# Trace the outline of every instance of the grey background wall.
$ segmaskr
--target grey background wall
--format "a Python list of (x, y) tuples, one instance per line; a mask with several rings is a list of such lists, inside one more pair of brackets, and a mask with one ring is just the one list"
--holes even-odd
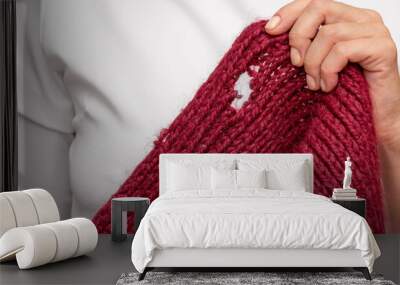
[[(20, 189), (35, 188), (43, 188), (52, 193), (60, 210), (61, 218), (70, 218), (71, 206), (71, 199), (69, 168), (69, 148), (73, 138), (72, 132), (67, 133), (55, 127), (51, 122), (58, 121), (57, 117), (64, 116), (57, 105), (64, 105), (63, 101), (58, 102), (57, 94), (53, 93), (53, 85), (57, 83), (54, 72), (50, 70), (48, 61), (45, 56), (45, 50), (41, 47), (40, 24), (41, 20), (42, 0), (16, 0), (17, 8), (17, 64), (18, 114), (18, 177)], [(37, 114), (40, 116), (32, 116), (32, 112)], [(50, 124), (42, 123), (44, 119)]]

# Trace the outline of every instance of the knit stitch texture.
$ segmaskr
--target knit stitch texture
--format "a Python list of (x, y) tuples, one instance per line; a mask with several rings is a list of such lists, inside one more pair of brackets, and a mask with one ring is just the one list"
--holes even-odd
[[(135, 196), (149, 197), (152, 201), (158, 196), (159, 178), (158, 162), (160, 153), (312, 153), (314, 157), (314, 192), (330, 197), (334, 187), (340, 187), (342, 183), (345, 157), (350, 154), (353, 164), (353, 175), (352, 186), (358, 190), (358, 195), (367, 199), (367, 220), (374, 233), (384, 233), (382, 194), (380, 181), (376, 139), (372, 114), (372, 109), (367, 83), (359, 66), (351, 63), (340, 73), (337, 87), (332, 92), (312, 91), (307, 88), (304, 69), (291, 65), (289, 54), (288, 35), (270, 36), (264, 31), (265, 21), (259, 21), (248, 26), (239, 36), (206, 81), (188, 104), (167, 128), (162, 130), (152, 149), (112, 197)], [(234, 90), (235, 82), (244, 71), (251, 77), (250, 85), (251, 93), (249, 98), (239, 110), (230, 105), (240, 95)], [(99, 210), (93, 219), (100, 233), (110, 233), (111, 198)]]

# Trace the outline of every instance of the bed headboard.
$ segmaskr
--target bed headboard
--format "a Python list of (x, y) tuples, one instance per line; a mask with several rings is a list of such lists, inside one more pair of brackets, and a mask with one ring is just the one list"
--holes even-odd
[(166, 154), (161, 154), (159, 158), (159, 193), (160, 195), (166, 192), (166, 174), (167, 162), (177, 160), (182, 161), (186, 160), (190, 161), (197, 160), (200, 162), (208, 162), (212, 163), (213, 161), (222, 160), (230, 160), (234, 161), (241, 158), (244, 159), (257, 159), (286, 160), (304, 160), (306, 163), (306, 176), (307, 186), (306, 191), (313, 193), (313, 155), (311, 154), (266, 154), (249, 154), (245, 153), (239, 154), (211, 153), (186, 153), (182, 154), (172, 153)]

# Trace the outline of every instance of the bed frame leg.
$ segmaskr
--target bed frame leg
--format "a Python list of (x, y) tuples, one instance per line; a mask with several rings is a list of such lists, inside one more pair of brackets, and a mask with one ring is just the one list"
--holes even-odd
[(356, 269), (354, 270), (360, 271), (362, 272), (366, 280), (372, 280), (371, 276), (367, 267), (358, 267), (353, 269)]
[(145, 277), (146, 274), (148, 270), (146, 267), (143, 272), (139, 274), (138, 281), (142, 281)]

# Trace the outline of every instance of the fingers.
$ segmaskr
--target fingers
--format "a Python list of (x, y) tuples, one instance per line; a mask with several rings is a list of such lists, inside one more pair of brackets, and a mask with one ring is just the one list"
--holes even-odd
[(272, 35), (276, 35), (281, 34), (288, 31), (293, 25), (296, 20), (307, 6), (311, 0), (296, 0), (284, 6), (277, 11), (274, 15), (267, 23), (265, 28), (267, 33)]
[(321, 64), (335, 44), (339, 42), (353, 40), (357, 38), (364, 38), (373, 37), (377, 35), (384, 35), (387, 33), (387, 29), (383, 25), (373, 24), (366, 25), (361, 23), (335, 23), (337, 24), (324, 25), (319, 29), (317, 34), (305, 52), (304, 59), (304, 68), (308, 76), (307, 81), (310, 89), (315, 90), (320, 89), (320, 72)]
[[(265, 28), (266, 32), (272, 35), (277, 35), (289, 31), (298, 19), (303, 13), (319, 14), (324, 19), (325, 23), (332, 23), (344, 20), (361, 22), (370, 20), (372, 18), (379, 19), (379, 14), (369, 9), (367, 13), (361, 13), (368, 10), (354, 7), (343, 3), (335, 2), (328, 0), (295, 0), (279, 9), (268, 22)], [(319, 22), (317, 27), (323, 22)]]
[(361, 57), (357, 52), (362, 50), (365, 46), (364, 46), (366, 39), (360, 39), (358, 40), (353, 40), (337, 43), (331, 50), (327, 56), (324, 60), (321, 65), (321, 86), (324, 92), (328, 92), (332, 90), (337, 84), (338, 80), (338, 73), (346, 66), (350, 59), (356, 57), (354, 56)]
[[(331, 91), (336, 85), (338, 81), (338, 73), (346, 66), (348, 62), (356, 62), (360, 63), (366, 71), (379, 72), (377, 69), (369, 70), (369, 67), (374, 67), (380, 65), (379, 61), (381, 60), (379, 55), (386, 52), (391, 48), (393, 48), (393, 43), (388, 38), (384, 37), (385, 38), (362, 38), (353, 40), (338, 42), (340, 43), (335, 44), (321, 64), (320, 72), (321, 80), (321, 89), (326, 92)], [(385, 68), (385, 64), (381, 64), (382, 68)]]
[(309, 4), (303, 11), (299, 17), (296, 20), (289, 34), (289, 43), (292, 49), (291, 54), (292, 63), (297, 66), (303, 65), (304, 57), (307, 50), (322, 24), (326, 25), (341, 22), (361, 22), (367, 19), (361, 9), (349, 6), (345, 4), (331, 1), (329, 0), (312, 0)]
[[(299, 66), (303, 66), (307, 74), (307, 84), (310, 89), (315, 90), (320, 88), (324, 91), (332, 89), (332, 82), (337, 82), (337, 72), (329, 73), (325, 79), (322, 73), (322, 64), (329, 55), (328, 61), (334, 61), (333, 57), (338, 56), (334, 49), (336, 49), (342, 41), (347, 43), (356, 42), (356, 39), (384, 37), (389, 34), (379, 14), (372, 10), (358, 8), (350, 6), (346, 4), (329, 0), (295, 0), (278, 10), (266, 25), (266, 29), (267, 33), (274, 35), (289, 31), (290, 57), (293, 65)], [(344, 59), (342, 58), (333, 66), (338, 67), (338, 63), (343, 63)]]

